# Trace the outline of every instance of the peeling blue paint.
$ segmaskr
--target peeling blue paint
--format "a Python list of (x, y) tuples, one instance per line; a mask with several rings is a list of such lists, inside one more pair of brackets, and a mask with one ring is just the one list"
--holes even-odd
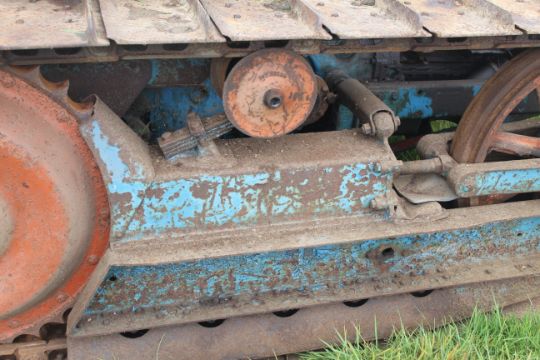
[(474, 85), (472, 88), (472, 92), (473, 96), (476, 96), (479, 92), (482, 86), (483, 85)]
[(111, 238), (119, 238), (124, 232), (132, 218), (137, 207), (142, 203), (145, 191), (148, 186), (145, 182), (145, 175), (141, 164), (135, 163), (128, 165), (122, 158), (120, 154), (120, 149), (116, 146), (113, 143), (102, 130), (99, 120), (93, 120), (81, 127), (81, 131), (86, 134), (86, 138), (92, 141), (92, 147), (96, 149), (99, 155), (98, 158), (104, 163), (107, 170), (105, 183), (107, 187), (110, 199), (111, 223)]
[(536, 192), (540, 191), (540, 169), (534, 168), (528, 169), (513, 170), (499, 171), (490, 171), (473, 175), (469, 178), (465, 179), (458, 187), (458, 196), (480, 196), (496, 194), (508, 194), (519, 193)]
[(338, 69), (343, 71), (353, 78), (361, 80), (364, 79), (371, 79), (373, 70), (372, 58), (372, 54), (342, 54), (338, 55), (324, 54), (313, 54), (306, 57), (312, 66), (316, 74), (324, 78), (329, 70)]
[(374, 166), (359, 163), (351, 165), (330, 166), (316, 169), (295, 168), (234, 175), (203, 175), (153, 183), (148, 189), (144, 201), (130, 223), (123, 241), (138, 239), (143, 234), (147, 236), (158, 236), (167, 231), (194, 229), (200, 230), (228, 226), (247, 226), (319, 218), (327, 216), (359, 215), (365, 213), (374, 197), (386, 194), (391, 187), (391, 174), (374, 171)]
[(398, 91), (398, 97), (396, 101), (397, 103), (401, 103), (404, 105), (400, 108), (396, 109), (398, 117), (409, 118), (428, 118), (433, 115), (432, 100), (421, 91), (414, 88), (400, 88)]
[[(171, 307), (185, 314), (197, 309), (218, 306), (240, 306), (244, 303), (261, 304), (267, 298), (286, 296), (316, 297), (334, 293), (340, 289), (355, 286), (361, 298), (363, 285), (375, 280), (384, 285), (384, 280), (411, 282), (418, 276), (448, 267), (473, 265), (492, 260), (502, 261), (509, 256), (529, 255), (540, 250), (540, 217), (491, 223), (467, 229), (403, 236), (394, 238), (363, 241), (351, 244), (328, 245), (310, 248), (205, 259), (180, 263), (151, 266), (113, 267), (100, 287), (85, 312), (85, 316), (107, 313)], [(392, 249), (390, 257), (383, 254), (383, 249)]]
[(145, 89), (141, 95), (143, 101), (147, 104), (150, 111), (148, 115), (152, 131), (152, 135), (155, 139), (167, 131), (174, 131), (186, 126), (187, 114), (191, 111), (196, 113), (202, 118), (224, 113), (222, 101), (214, 89), (211, 84), (210, 79), (206, 79), (202, 85), (197, 86), (159, 88), (151, 88)]

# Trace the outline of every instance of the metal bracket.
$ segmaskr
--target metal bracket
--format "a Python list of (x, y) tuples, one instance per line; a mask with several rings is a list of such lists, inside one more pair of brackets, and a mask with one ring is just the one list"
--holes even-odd
[(400, 120), (388, 106), (359, 81), (349, 76), (345, 72), (335, 69), (329, 72), (326, 79), (330, 89), (338, 95), (338, 100), (344, 105), (350, 109), (361, 123), (355, 125), (361, 128), (362, 132), (366, 135), (376, 136), (382, 140), (386, 139), (394, 133), (400, 124)]
[(181, 129), (172, 133), (167, 131), (158, 139), (158, 143), (166, 159), (169, 160), (184, 155), (189, 151), (198, 148), (198, 155), (219, 155), (217, 149), (213, 143), (212, 140), (217, 138), (227, 133), (233, 129), (233, 125), (227, 119), (224, 115), (219, 115), (203, 119), (201, 119), (196, 113), (192, 112), (188, 114), (187, 123), (187, 127)]

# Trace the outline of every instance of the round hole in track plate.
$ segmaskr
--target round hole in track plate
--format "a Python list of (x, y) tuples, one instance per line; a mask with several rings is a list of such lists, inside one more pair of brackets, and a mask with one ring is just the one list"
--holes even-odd
[(132, 339), (139, 338), (145, 335), (149, 330), (150, 329), (142, 329), (140, 330), (124, 332), (120, 333), (121, 336)]
[(35, 49), (26, 49), (24, 50), (11, 50), (11, 52), (13, 55), (20, 56), (34, 56), (38, 55), (39, 50)]
[(344, 301), (343, 304), (346, 305), (346, 306), (354, 308), (359, 307), (367, 303), (369, 299), (358, 299), (360, 300)]
[(287, 46), (289, 42), (288, 40), (271, 40), (267, 41), (264, 41), (264, 47), (267, 48), (282, 48)]
[(214, 328), (219, 326), (224, 323), (225, 319), (219, 319), (215, 320), (212, 320), (200, 322), (198, 324), (203, 327), (210, 328)]
[(74, 55), (80, 52), (83, 49), (80, 47), (69, 47), (65, 48), (54, 48), (53, 51), (58, 55)]
[(273, 313), (275, 316), (284, 318), (289, 317), (297, 313), (298, 309), (291, 309), (287, 310), (274, 312)]
[(130, 44), (132, 45), (121, 45), (121, 48), (126, 51), (133, 52), (139, 52), (146, 51), (148, 48), (148, 46), (146, 45)]
[(415, 297), (425, 297), (429, 295), (434, 291), (432, 290), (423, 290), (425, 291), (421, 291), (411, 292), (411, 295)]
[(164, 50), (169, 51), (181, 51), (185, 50), (188, 46), (190, 44), (180, 43), (174, 43), (170, 44), (163, 44), (162, 47)]
[(50, 340), (64, 338), (66, 333), (66, 324), (64, 323), (47, 323), (41, 327), (39, 331), (40, 337), (43, 340), (49, 341)]
[(381, 257), (385, 259), (388, 259), (394, 257), (395, 253), (394, 249), (392, 247), (388, 247), (381, 250)]
[(67, 349), (60, 349), (56, 350), (52, 350), (52, 351), (48, 353), (47, 359), (50, 360), (67, 359)]

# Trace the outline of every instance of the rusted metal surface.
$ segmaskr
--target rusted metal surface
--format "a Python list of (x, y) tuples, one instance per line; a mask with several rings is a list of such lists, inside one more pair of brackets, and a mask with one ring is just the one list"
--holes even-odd
[[(493, 148), (497, 133), (505, 120), (515, 107), (526, 97), (540, 86), (540, 50), (529, 50), (519, 55), (507, 63), (489, 80), (485, 84), (469, 106), (464, 114), (456, 131), (451, 149), (451, 155), (459, 162), (483, 162)], [(536, 143), (535, 139), (530, 139), (531, 142)]]
[(200, 85), (210, 77), (210, 59), (176, 60), (168, 60), (154, 59), (151, 60), (152, 72), (152, 77), (147, 85), (154, 87), (188, 86)]
[(9, 221), (4, 220), (0, 232), (0, 282), (2, 289), (0, 300), (0, 340), (8, 340), (22, 333), (37, 334), (40, 326), (46, 322), (60, 318), (86, 282), (107, 246), (109, 226), (109, 214), (106, 192), (94, 159), (78, 130), (79, 112), (84, 113), (84, 105), (73, 102), (67, 96), (67, 84), (52, 84), (43, 79), (37, 68), (16, 70), (0, 69), (0, 157), (3, 170), (0, 174), (0, 201), (1, 211), (8, 214)]
[(407, 294), (377, 298), (345, 304), (341, 303), (303, 308), (288, 317), (279, 317), (273, 314), (230, 318), (216, 327), (209, 328), (196, 324), (150, 330), (141, 337), (131, 339), (118, 335), (84, 338), (68, 338), (70, 355), (81, 360), (138, 358), (181, 359), (253, 359), (321, 348), (326, 343), (341, 343), (337, 334), (345, 334), (353, 341), (359, 328), (364, 339), (384, 338), (390, 335), (393, 329), (401, 326), (412, 328), (422, 324), (429, 327), (442, 325), (451, 320), (458, 321), (469, 316), (475, 307), (486, 312), (496, 304), (503, 307), (536, 297), (540, 286), (539, 277), (532, 277), (435, 290), (427, 296), (417, 297)]
[(23, 1), (9, 0), (0, 2), (0, 23), (2, 27), (0, 37), (0, 49), (24, 49), (59, 48), (89, 46), (109, 46), (109, 40), (105, 37), (100, 13), (95, 0), (39, 1)]
[[(177, 323), (208, 320), (253, 313), (261, 313), (336, 301), (391, 294), (538, 273), (538, 201), (481, 207), (450, 210), (447, 217), (436, 221), (426, 222), (427, 213), (416, 221), (392, 223), (367, 217), (322, 221), (312, 224), (259, 228), (255, 239), (253, 230), (191, 234), (188, 242), (153, 241), (146, 244), (125, 243), (116, 245), (102, 264), (72, 312), (69, 322), (69, 330), (76, 335), (92, 335), (145, 327), (164, 326)], [(152, 291), (153, 284), (162, 290)]]
[[(377, 197), (384, 197), (390, 192), (391, 170), (382, 168), (381, 163), (394, 160), (387, 145), (373, 139), (367, 139), (352, 131), (345, 131), (332, 134), (300, 134), (268, 140), (250, 138), (245, 139), (217, 140), (215, 157), (187, 157), (180, 166), (163, 161), (161, 153), (145, 160), (153, 163), (134, 162), (134, 172), (113, 167), (132, 152), (125, 151), (122, 144), (103, 127), (97, 117), (90, 132), (84, 131), (103, 164), (103, 171), (112, 168), (113, 177), (105, 176), (113, 211), (113, 241), (124, 242), (154, 240), (168, 234), (168, 238), (184, 238), (185, 234), (207, 230), (240, 229), (341, 216), (353, 216), (372, 212), (371, 201)], [(136, 171), (156, 175), (142, 180)]]
[[(134, 214), (136, 209), (142, 203), (146, 189), (154, 178), (155, 172), (150, 155), (150, 151), (147, 144), (139, 137), (109, 108), (98, 98), (94, 102), (92, 117), (80, 124), (80, 131), (94, 155), (107, 189), (110, 206), (110, 219), (111, 223), (110, 236), (111, 241), (121, 238)], [(115, 147), (108, 146), (110, 139), (114, 139)]]
[(416, 37), (430, 37), (431, 35), (423, 29), (419, 15), (415, 12), (398, 1), (390, 0), (350, 0), (346, 1), (334, 0), (304, 0), (317, 14), (331, 33), (336, 35), (341, 39), (370, 39)]
[(43, 75), (49, 80), (56, 82), (69, 80), (69, 96), (76, 101), (83, 101), (91, 94), (98, 95), (118, 116), (123, 116), (136, 98), (141, 92), (151, 79), (152, 73), (152, 64), (148, 61), (139, 61), (132, 61), (109, 63), (80, 64), (67, 66), (65, 65), (54, 65), (42, 67)]
[[(531, 156), (540, 157), (540, 138), (528, 136), (501, 131), (499, 131), (492, 136), (492, 141), (491, 150), (508, 154), (522, 156)], [(536, 120), (540, 123), (540, 119)]]
[(399, 175), (394, 181), (394, 186), (399, 194), (406, 198), (410, 202), (417, 204), (425, 203), (435, 201), (450, 201), (456, 199), (458, 196), (444, 177), (435, 173), (428, 174), (420, 173), (421, 174)]
[[(122, 46), (114, 45), (97, 48), (78, 48), (68, 52), (58, 51), (58, 49), (37, 49), (30, 51), (18, 52), (0, 50), (0, 64), (24, 65), (50, 63), (74, 63), (142, 59), (169, 58), (204, 58), (227, 57), (242, 57), (259, 50), (266, 48), (272, 44), (261, 42), (243, 42), (239, 45), (223, 43), (191, 44), (186, 46), (179, 44), (173, 44), (166, 46), (157, 44), (144, 46)], [(418, 38), (380, 39), (370, 39), (375, 41), (362, 39), (337, 41), (315, 40), (290, 40), (282, 47), (301, 54), (326, 53), (332, 54), (353, 53), (398, 52), (408, 51), (427, 52), (442, 50), (462, 50), (535, 48), (540, 46), (540, 40), (533, 36), (517, 36), (475, 37), (454, 39), (433, 37), (421, 42)]]
[[(3, 359), (9, 360), (13, 359), (16, 360), (50, 360), (49, 354), (54, 355), (54, 353), (60, 351), (64, 354), (67, 347), (66, 338), (61, 339), (56, 339), (48, 341), (43, 341), (39, 340), (22, 343), (17, 343), (0, 345), (0, 359), (5, 360)], [(65, 357), (61, 356), (53, 359), (62, 359)]]
[(399, 118), (395, 117), (394, 112), (380, 99), (358, 80), (350, 77), (341, 70), (331, 70), (326, 77), (329, 87), (337, 96), (337, 100), (348, 108), (354, 115), (358, 122), (354, 127), (361, 127), (361, 131), (367, 135), (376, 135), (382, 139), (387, 138), (394, 133), (400, 123)]
[(518, 35), (522, 33), (516, 29), (511, 15), (507, 12), (487, 1), (483, 0), (466, 0), (462, 1), (446, 0), (433, 1), (429, 0), (407, 0), (402, 3), (414, 10), (420, 16), (422, 24), (429, 31), (439, 37), (460, 37), (483, 36), (514, 35)]
[[(210, 141), (223, 135), (229, 132), (233, 129), (233, 125), (222, 115), (201, 119), (195, 114), (191, 112), (188, 116), (188, 123), (199, 122), (200, 131), (196, 132), (192, 131), (193, 127), (188, 126), (173, 133), (165, 133), (158, 140), (159, 145), (166, 159), (172, 159), (178, 156), (186, 155), (186, 151), (196, 148), (203, 143)], [(205, 154), (194, 154), (196, 155), (203, 155)]]
[(536, 17), (540, 12), (540, 3), (534, 0), (490, 0), (491, 3), (505, 10), (511, 14), (516, 26), (530, 34), (540, 34), (540, 24)]
[(304, 58), (289, 51), (277, 49), (260, 50), (240, 60), (231, 70), (224, 84), (223, 98), (225, 112), (228, 118), (238, 130), (252, 137), (267, 138), (282, 136), (298, 128), (310, 115), (315, 105), (318, 94), (318, 87), (317, 80), (311, 68)]
[(448, 179), (453, 186), (457, 195), (461, 197), (469, 197), (490, 195), (523, 193), (540, 191), (540, 159), (531, 159), (526, 160), (499, 162), (493, 162), (478, 164), (462, 164), (449, 171), (448, 175)]
[(216, 29), (202, 5), (196, 0), (179, 0), (164, 2), (152, 2), (121, 0), (99, 0), (101, 10), (106, 30), (107, 36), (119, 44), (176, 44), (224, 42), (223, 38)]
[[(119, 44), (148, 45), (173, 44), (177, 45), (194, 44), (208, 44), (226, 41), (222, 34), (234, 41), (323, 40), (331, 39), (331, 35), (322, 28), (323, 23), (333, 34), (343, 39), (361, 40), (372, 39), (410, 39), (428, 36), (422, 26), (439, 37), (503, 36), (523, 34), (515, 29), (516, 25), (529, 33), (538, 33), (536, 13), (531, 7), (537, 3), (515, 4), (505, 0), (468, 0), (463, 2), (415, 0), (400, 2), (393, 0), (316, 1), (312, 0), (216, 1), (178, 0), (161, 4), (144, 2), (101, 0), (40, 1), (25, 3), (12, 0), (3, 3), (0, 13), (3, 23), (13, 25), (5, 27), (0, 46), (5, 49), (31, 49), (106, 46), (110, 39)], [(174, 48), (184, 50), (180, 45)]]
[(307, 39), (329, 39), (333, 38), (323, 29), (318, 17), (300, 0), (238, 0), (234, 1), (222, 0), (201, 0), (201, 1), (222, 34), (233, 41)]
[(212, 85), (216, 91), (219, 97), (222, 97), (224, 84), (227, 76), (232, 67), (233, 61), (236, 59), (230, 58), (217, 58), (212, 60), (210, 70), (210, 77)]

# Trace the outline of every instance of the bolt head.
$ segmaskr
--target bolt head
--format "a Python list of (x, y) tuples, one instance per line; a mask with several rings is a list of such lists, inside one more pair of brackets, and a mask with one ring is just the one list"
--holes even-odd
[(361, 128), (362, 133), (366, 135), (371, 135), (372, 133), (372, 129), (370, 124), (368, 123), (366, 123), (362, 125)]
[(8, 322), (8, 326), (11, 328), (17, 328), (19, 326), (19, 322), (16, 320), (12, 320)]
[(92, 265), (96, 265), (97, 264), (99, 259), (98, 256), (94, 255), (90, 255), (87, 259), (88, 264)]

